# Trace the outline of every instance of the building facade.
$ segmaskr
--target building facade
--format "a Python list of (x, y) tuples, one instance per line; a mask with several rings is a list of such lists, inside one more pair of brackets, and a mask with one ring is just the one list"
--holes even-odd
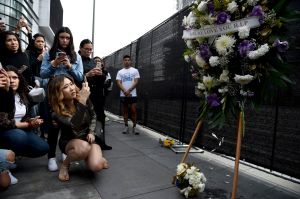
[[(0, 0), (0, 16), (7, 26), (7, 30), (14, 30), (19, 19), (22, 16), (27, 20), (33, 34), (38, 33), (45, 35), (47, 46), (51, 45), (53, 40), (54, 34), (62, 25), (63, 21), (63, 9), (60, 0), (42, 0), (44, 1), (36, 0)], [(20, 38), (22, 42), (22, 49), (26, 48), (28, 41), (26, 34), (27, 34), (26, 30), (22, 29), (20, 33)]]
[(176, 6), (178, 11), (179, 10), (180, 10), (186, 7), (187, 6), (191, 5), (195, 0), (177, 0), (177, 6)]

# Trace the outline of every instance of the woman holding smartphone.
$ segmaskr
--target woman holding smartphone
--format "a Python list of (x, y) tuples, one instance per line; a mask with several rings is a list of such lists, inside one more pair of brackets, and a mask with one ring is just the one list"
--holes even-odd
[(75, 84), (73, 78), (68, 75), (60, 75), (55, 77), (49, 84), (48, 90), (49, 94), (49, 101), (53, 110), (52, 117), (57, 122), (61, 129), (61, 134), (59, 142), (59, 146), (61, 151), (68, 155), (61, 166), (59, 174), (59, 180), (64, 181), (69, 181), (69, 174), (68, 172), (71, 161), (75, 161), (84, 160), (87, 166), (91, 171), (96, 172), (109, 167), (107, 160), (103, 158), (101, 148), (95, 142), (96, 114), (95, 114), (92, 103), (89, 99), (90, 89), (86, 80), (82, 85), (81, 91)]
[(41, 67), (41, 71), (40, 72), (41, 78), (51, 78), (57, 75), (63, 74), (67, 74), (73, 77), (77, 83), (81, 84), (83, 80), (83, 67), (81, 57), (78, 53), (76, 53), (74, 49), (73, 36), (69, 28), (67, 27), (61, 27), (55, 35), (52, 47), (49, 51), (45, 53)]
[[(36, 157), (40, 157), (48, 153), (49, 147), (46, 141), (45, 141), (32, 131), (34, 129), (39, 127), (44, 121), (38, 116), (35, 118), (30, 118), (28, 109), (29, 111), (30, 104), (28, 98), (28, 93), (27, 84), (22, 75), (18, 70), (18, 69), (12, 66), (6, 66), (6, 75), (9, 80), (6, 85), (9, 84), (9, 88), (1, 89), (0, 95), (1, 101), (0, 106), (0, 144), (1, 148), (5, 149), (9, 149), (13, 151), (17, 156), (22, 156), (35, 158)], [(3, 100), (4, 100), (8, 103), (3, 104)], [(16, 179), (11, 177), (16, 183)]]
[[(45, 53), (42, 63), (40, 73), (41, 78), (50, 78), (50, 82), (55, 76), (63, 74), (67, 74), (73, 77), (77, 85), (80, 86), (83, 80), (83, 66), (81, 56), (74, 51), (73, 35), (68, 27), (62, 27), (56, 32), (52, 46), (49, 52)], [(59, 131), (59, 126), (55, 125), (51, 123), (51, 125), (48, 135), (48, 143), (50, 148), (48, 155), (48, 171), (57, 171), (58, 169), (56, 158), (56, 149)], [(62, 159), (66, 158), (62, 154)], [(50, 111), (47, 115), (51, 115)], [(49, 111), (52, 107), (48, 109)]]

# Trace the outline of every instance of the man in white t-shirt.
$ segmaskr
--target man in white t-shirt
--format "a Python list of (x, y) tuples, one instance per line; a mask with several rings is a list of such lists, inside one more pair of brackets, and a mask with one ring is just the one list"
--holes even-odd
[(128, 134), (129, 133), (128, 120), (128, 111), (130, 107), (131, 118), (133, 123), (133, 127), (132, 132), (133, 134), (138, 135), (139, 133), (135, 131), (136, 124), (137, 118), (136, 104), (137, 102), (137, 94), (136, 87), (138, 83), (138, 81), (140, 77), (138, 70), (135, 68), (131, 67), (131, 58), (128, 54), (123, 57), (123, 64), (124, 68), (118, 71), (116, 78), (117, 82), (117, 85), (120, 89), (120, 95), (122, 106), (123, 116), (124, 118), (125, 128), (123, 132), (124, 134)]

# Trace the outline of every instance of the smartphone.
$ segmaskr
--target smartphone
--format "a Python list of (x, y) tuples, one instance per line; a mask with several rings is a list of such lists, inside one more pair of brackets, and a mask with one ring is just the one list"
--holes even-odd
[(67, 54), (64, 52), (57, 52), (56, 56), (58, 57), (65, 56)]
[(87, 81), (87, 78), (84, 74), (84, 83), (88, 82)]

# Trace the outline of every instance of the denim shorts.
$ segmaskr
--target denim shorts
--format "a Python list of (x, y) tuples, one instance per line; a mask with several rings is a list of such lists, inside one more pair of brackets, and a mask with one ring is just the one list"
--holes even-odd
[(16, 164), (13, 162), (8, 161), (7, 158), (7, 153), (10, 151), (5, 149), (0, 149), (0, 172), (4, 172), (2, 171), (16, 168)]

